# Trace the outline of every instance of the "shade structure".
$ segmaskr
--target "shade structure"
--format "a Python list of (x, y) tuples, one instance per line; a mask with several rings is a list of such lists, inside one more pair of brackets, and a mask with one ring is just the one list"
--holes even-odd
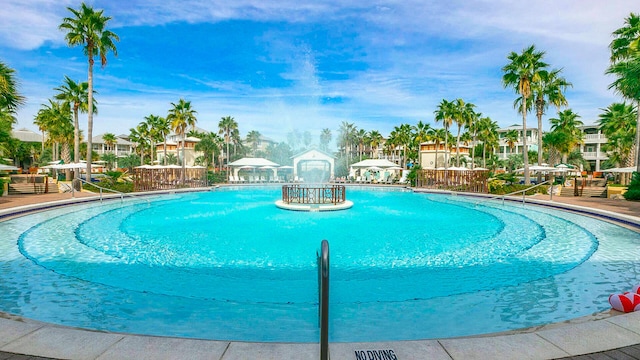
[(235, 161), (228, 164), (230, 166), (236, 168), (244, 166), (251, 166), (255, 167), (268, 166), (272, 166), (276, 167), (280, 165), (264, 158), (252, 158), (246, 157)]
[(614, 168), (603, 170), (603, 172), (618, 173), (631, 173), (635, 172), (637, 168), (635, 167), (625, 167), (623, 168)]
[(11, 165), (0, 164), (0, 171), (14, 171), (19, 170), (19, 168)]
[(351, 168), (370, 168), (374, 166), (376, 167), (383, 168), (397, 167), (398, 165), (397, 164), (385, 159), (367, 159), (350, 165)]

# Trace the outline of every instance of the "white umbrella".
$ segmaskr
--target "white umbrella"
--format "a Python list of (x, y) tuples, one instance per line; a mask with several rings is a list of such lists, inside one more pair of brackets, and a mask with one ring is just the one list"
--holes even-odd
[(279, 169), (293, 169), (293, 166), (284, 165), (286, 166), (281, 166), (277, 168)]
[(19, 170), (19, 168), (14, 166), (8, 165), (0, 164), (0, 171), (14, 171)]
[(603, 170), (603, 172), (625, 173), (631, 173), (636, 171), (636, 167), (627, 167), (623, 168), (614, 168)]
[(366, 169), (373, 171), (378, 171), (383, 169), (377, 166), (372, 166)]
[(485, 171), (489, 169), (481, 167), (477, 167), (472, 170), (481, 171)]
[(267, 165), (265, 166), (260, 167), (260, 169), (274, 169), (277, 167)]

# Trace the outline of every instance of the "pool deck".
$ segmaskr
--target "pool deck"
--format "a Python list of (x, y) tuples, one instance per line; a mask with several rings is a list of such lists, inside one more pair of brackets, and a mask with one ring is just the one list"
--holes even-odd
[[(461, 338), (367, 343), (330, 343), (330, 359), (372, 359), (552, 359), (640, 359), (640, 313), (622, 314), (612, 310), (562, 323), (503, 333)], [(228, 341), (218, 341), (146, 336), (85, 330), (55, 325), (0, 313), (0, 360), (83, 359), (209, 359), (225, 360), (246, 359), (319, 359), (319, 347), (318, 343), (255, 343)], [(640, 202), (600, 198), (554, 197), (552, 203), (545, 196), (531, 198), (547, 205), (551, 203), (566, 204), (577, 209), (594, 209), (620, 214), (635, 223), (640, 224)], [(0, 197), (0, 215), (7, 210), (16, 208), (23, 209), (47, 202), (64, 203), (74, 200), (69, 192), (60, 194), (16, 195)], [(88, 200), (96, 194), (83, 192), (75, 194), (76, 201)], [(464, 319), (460, 319), (460, 326), (464, 326)]]

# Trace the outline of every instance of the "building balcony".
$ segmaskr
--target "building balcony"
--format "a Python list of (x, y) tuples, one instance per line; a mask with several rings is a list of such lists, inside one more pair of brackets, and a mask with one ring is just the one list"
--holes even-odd
[(604, 152), (600, 152), (593, 151), (589, 152), (582, 152), (582, 154), (585, 160), (594, 160), (598, 159), (602, 160), (604, 159), (608, 159), (608, 155)]

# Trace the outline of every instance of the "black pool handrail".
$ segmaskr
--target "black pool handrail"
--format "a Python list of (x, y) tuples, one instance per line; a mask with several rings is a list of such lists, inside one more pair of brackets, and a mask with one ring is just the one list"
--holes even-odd
[(320, 338), (320, 360), (329, 360), (329, 354), (328, 335), (329, 331), (329, 244), (327, 240), (322, 240), (320, 249), (317, 253), (318, 269), (319, 303), (319, 316)]

